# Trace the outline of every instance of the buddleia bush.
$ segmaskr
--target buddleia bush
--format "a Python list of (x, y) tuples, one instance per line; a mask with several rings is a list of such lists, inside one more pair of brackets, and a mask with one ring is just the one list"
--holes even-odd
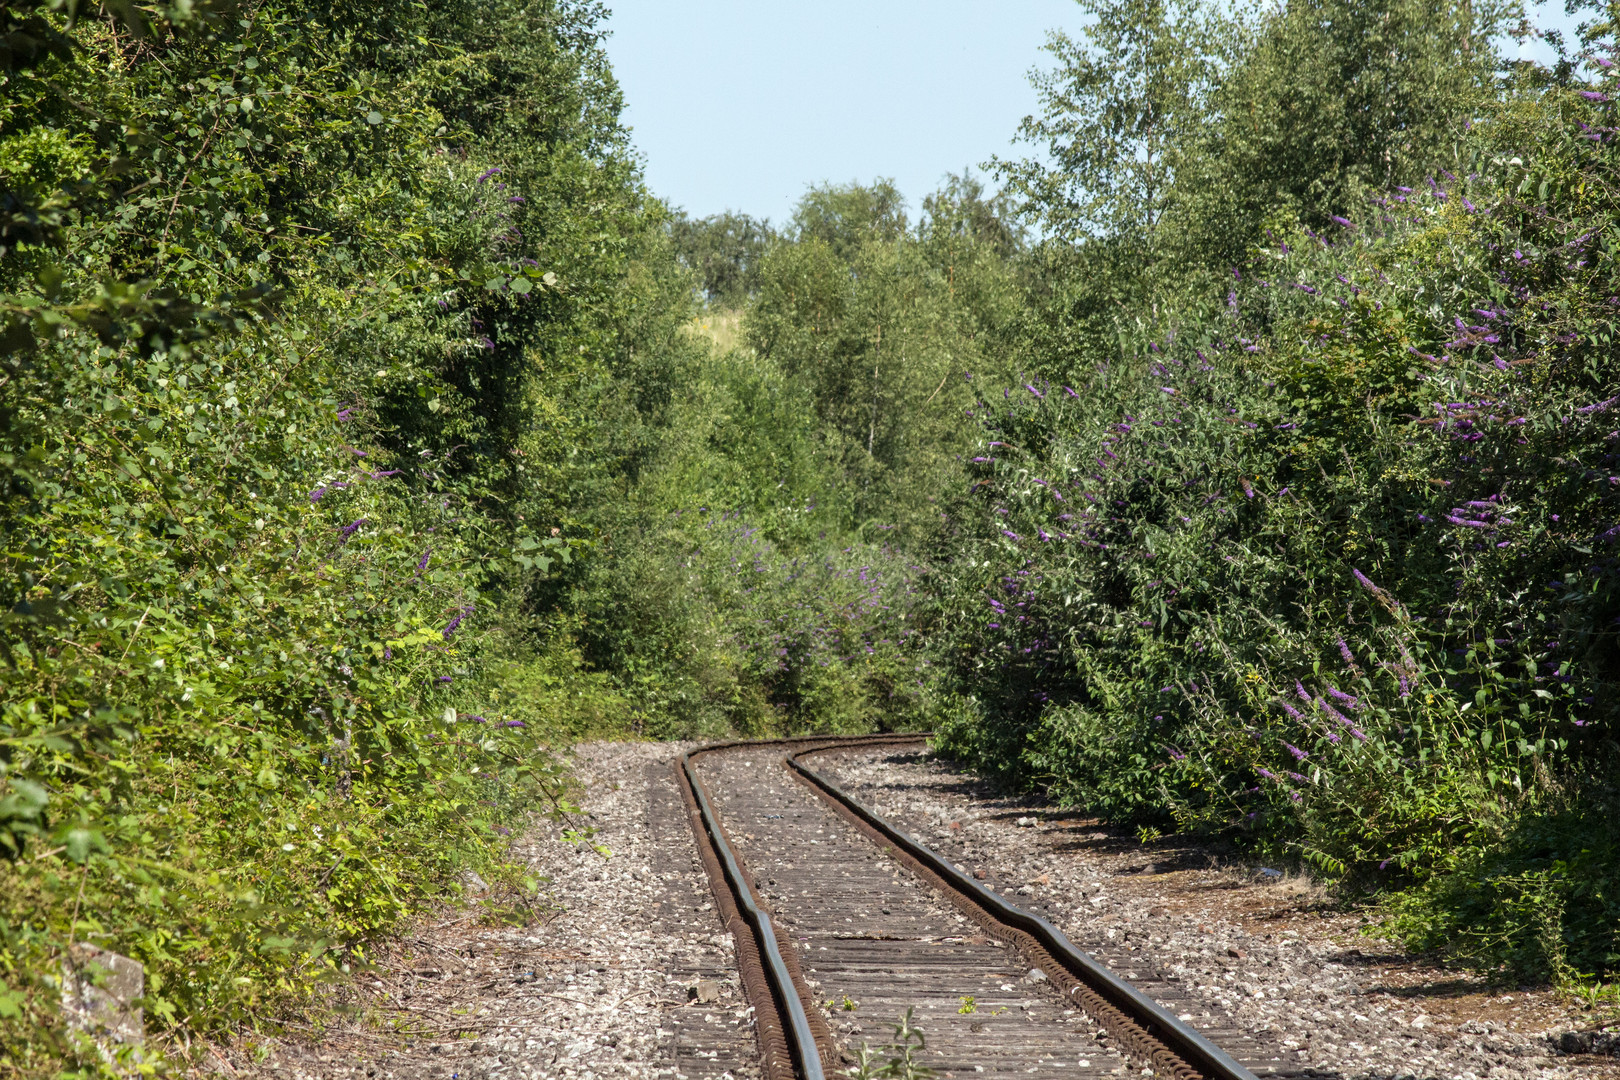
[(1218, 295), (1192, 298), (1143, 326), (1124, 352), (1077, 370), (1045, 372), (973, 406), (984, 433), (959, 512), (962, 552), (943, 597), (945, 620), (962, 628), (943, 642), (967, 704), (941, 734), (943, 748), (1021, 784), (1043, 784), (1063, 801), (1125, 820), (1173, 820), (1186, 827), (1236, 834), (1360, 887), (1430, 882), (1399, 924), (1417, 940), (1439, 942), (1486, 910), (1496, 913), (1469, 945), (1476, 956), (1523, 971), (1604, 971), (1616, 963), (1615, 881), (1593, 861), (1613, 840), (1615, 553), (1620, 531), (1614, 421), (1620, 401), (1614, 102), (1606, 52), (1585, 86), (1517, 92), (1471, 130), (1453, 167), (1335, 214), (1324, 232), (1278, 218)]

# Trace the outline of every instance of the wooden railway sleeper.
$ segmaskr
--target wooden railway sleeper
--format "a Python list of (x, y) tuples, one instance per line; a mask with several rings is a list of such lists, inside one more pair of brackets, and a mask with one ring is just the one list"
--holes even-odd
[(784, 756), (783, 763), (844, 818), (896, 860), (948, 897), (957, 908), (990, 935), (1011, 945), (1105, 1030), (1131, 1055), (1161, 1075), (1181, 1080), (1256, 1080), (1254, 1074), (1154, 1001), (1069, 942), (1064, 934), (1045, 919), (1018, 907), (960, 871), (951, 862), (909, 836), (799, 759), (838, 746), (803, 747)]
[(1129, 1056), (1172, 1080), (1256, 1080), (1254, 1075), (1152, 1000), (1077, 948), (1047, 920), (1017, 907), (972, 879), (799, 760), (812, 753), (865, 746), (915, 742), (927, 736), (918, 734), (733, 741), (702, 747), (678, 758), (675, 771), (721, 919), (735, 941), (738, 970), (753, 1013), (765, 1080), (823, 1080), (836, 1052), (830, 1033), (805, 983), (794, 949), (781, 950), (768, 908), (760, 899), (750, 871), (737, 855), (693, 765), (694, 758), (731, 749), (778, 745), (790, 750), (782, 762), (846, 821), (947, 898), (988, 935), (1010, 945), (1111, 1036)]

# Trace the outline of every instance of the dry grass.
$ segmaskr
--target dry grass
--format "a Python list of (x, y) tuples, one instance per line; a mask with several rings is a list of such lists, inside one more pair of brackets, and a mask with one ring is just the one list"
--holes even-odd
[(711, 308), (696, 317), (687, 327), (690, 332), (709, 341), (715, 352), (722, 355), (741, 347), (743, 341), (741, 327), (741, 312)]

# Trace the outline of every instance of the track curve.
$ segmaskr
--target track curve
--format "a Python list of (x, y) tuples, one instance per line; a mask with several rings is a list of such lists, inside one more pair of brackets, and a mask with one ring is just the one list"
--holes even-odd
[(912, 1008), (929, 1041), (922, 1062), (944, 1077), (993, 1073), (1079, 1078), (1146, 1071), (1178, 1080), (1256, 1080), (1251, 1072), (1073, 945), (1045, 920), (1008, 902), (861, 804), (803, 760), (821, 751), (918, 743), (924, 735), (877, 735), (718, 743), (681, 756), (675, 769), (720, 914), (736, 941), (738, 966), (753, 1012), (766, 1080), (820, 1080), (865, 1042), (881, 1043), (898, 1014)]

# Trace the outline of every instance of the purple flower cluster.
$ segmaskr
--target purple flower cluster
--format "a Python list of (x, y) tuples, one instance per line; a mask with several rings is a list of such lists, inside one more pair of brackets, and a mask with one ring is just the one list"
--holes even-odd
[(467, 605), (457, 611), (441, 632), (443, 640), (449, 641), (453, 635), (460, 627), (465, 617), (471, 614), (475, 608), (471, 605)]

